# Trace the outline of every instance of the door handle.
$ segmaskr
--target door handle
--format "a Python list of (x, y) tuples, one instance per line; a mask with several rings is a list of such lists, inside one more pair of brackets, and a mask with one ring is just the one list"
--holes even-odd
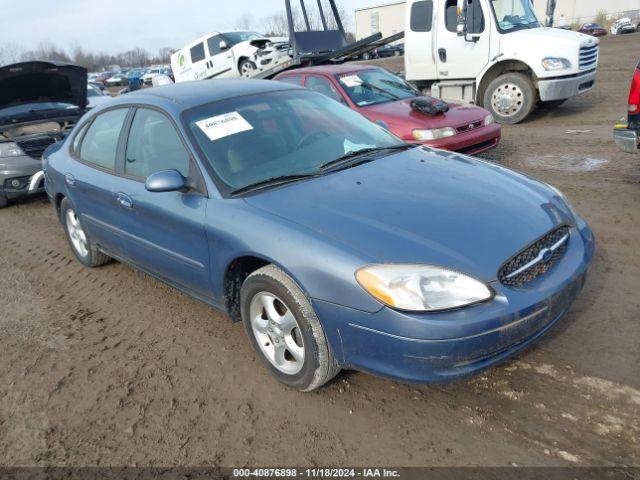
[(124, 207), (129, 209), (133, 208), (133, 202), (131, 198), (127, 195), (123, 193), (118, 193), (116, 196), (118, 202)]
[(448, 62), (447, 61), (447, 54), (446, 49), (442, 48), (441, 47), (438, 51), (440, 61), (444, 63)]
[(68, 173), (66, 174), (65, 175), (65, 181), (68, 186), (73, 187), (76, 185), (76, 181), (74, 176), (69, 173)]

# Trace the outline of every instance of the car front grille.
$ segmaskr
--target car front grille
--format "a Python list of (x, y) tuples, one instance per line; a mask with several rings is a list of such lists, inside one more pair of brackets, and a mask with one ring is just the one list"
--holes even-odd
[(599, 48), (597, 44), (592, 46), (584, 46), (580, 48), (579, 66), (580, 70), (584, 70), (588, 69), (593, 68), (597, 65)]
[(33, 158), (40, 159), (43, 153), (48, 146), (60, 140), (60, 138), (53, 136), (45, 136), (34, 138), (21, 140), (17, 140), (17, 142), (20, 147), (25, 153)]
[(521, 287), (533, 281), (550, 270), (563, 256), (566, 252), (569, 244), (570, 226), (562, 226), (550, 232), (516, 255), (506, 262), (500, 269), (498, 273), (498, 278), (501, 283), (508, 287)]
[(484, 125), (482, 120), (479, 121), (463, 125), (456, 128), (457, 133), (462, 133), (480, 128)]

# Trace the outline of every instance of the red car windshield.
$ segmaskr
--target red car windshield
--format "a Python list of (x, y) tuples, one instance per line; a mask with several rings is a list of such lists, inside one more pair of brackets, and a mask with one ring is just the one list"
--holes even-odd
[(371, 105), (391, 102), (420, 96), (420, 92), (404, 80), (382, 69), (372, 69), (345, 74), (336, 77), (353, 103), (360, 107)]

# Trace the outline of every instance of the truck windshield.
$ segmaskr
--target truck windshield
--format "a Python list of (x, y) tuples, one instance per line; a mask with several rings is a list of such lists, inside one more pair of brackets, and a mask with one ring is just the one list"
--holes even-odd
[(542, 27), (534, 12), (532, 4), (530, 0), (491, 0), (491, 5), (498, 24), (498, 28), (501, 33), (508, 33), (524, 29)]
[(231, 32), (223, 34), (231, 43), (231, 44), (235, 45), (242, 42), (265, 38), (264, 36), (258, 33), (254, 32)]

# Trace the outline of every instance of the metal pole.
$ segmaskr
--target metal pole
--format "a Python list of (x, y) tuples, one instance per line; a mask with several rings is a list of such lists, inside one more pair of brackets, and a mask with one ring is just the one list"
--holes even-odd
[(321, 0), (317, 0), (319, 11), (323, 27), (326, 32), (328, 30), (327, 25), (326, 19), (324, 13), (322, 5)]
[(339, 31), (344, 35), (345, 35), (344, 28), (336, 6), (334, 0), (329, 0), (330, 5)]
[(304, 0), (300, 0), (300, 3), (304, 19), (307, 31), (311, 31), (310, 24), (306, 9), (305, 2)]

